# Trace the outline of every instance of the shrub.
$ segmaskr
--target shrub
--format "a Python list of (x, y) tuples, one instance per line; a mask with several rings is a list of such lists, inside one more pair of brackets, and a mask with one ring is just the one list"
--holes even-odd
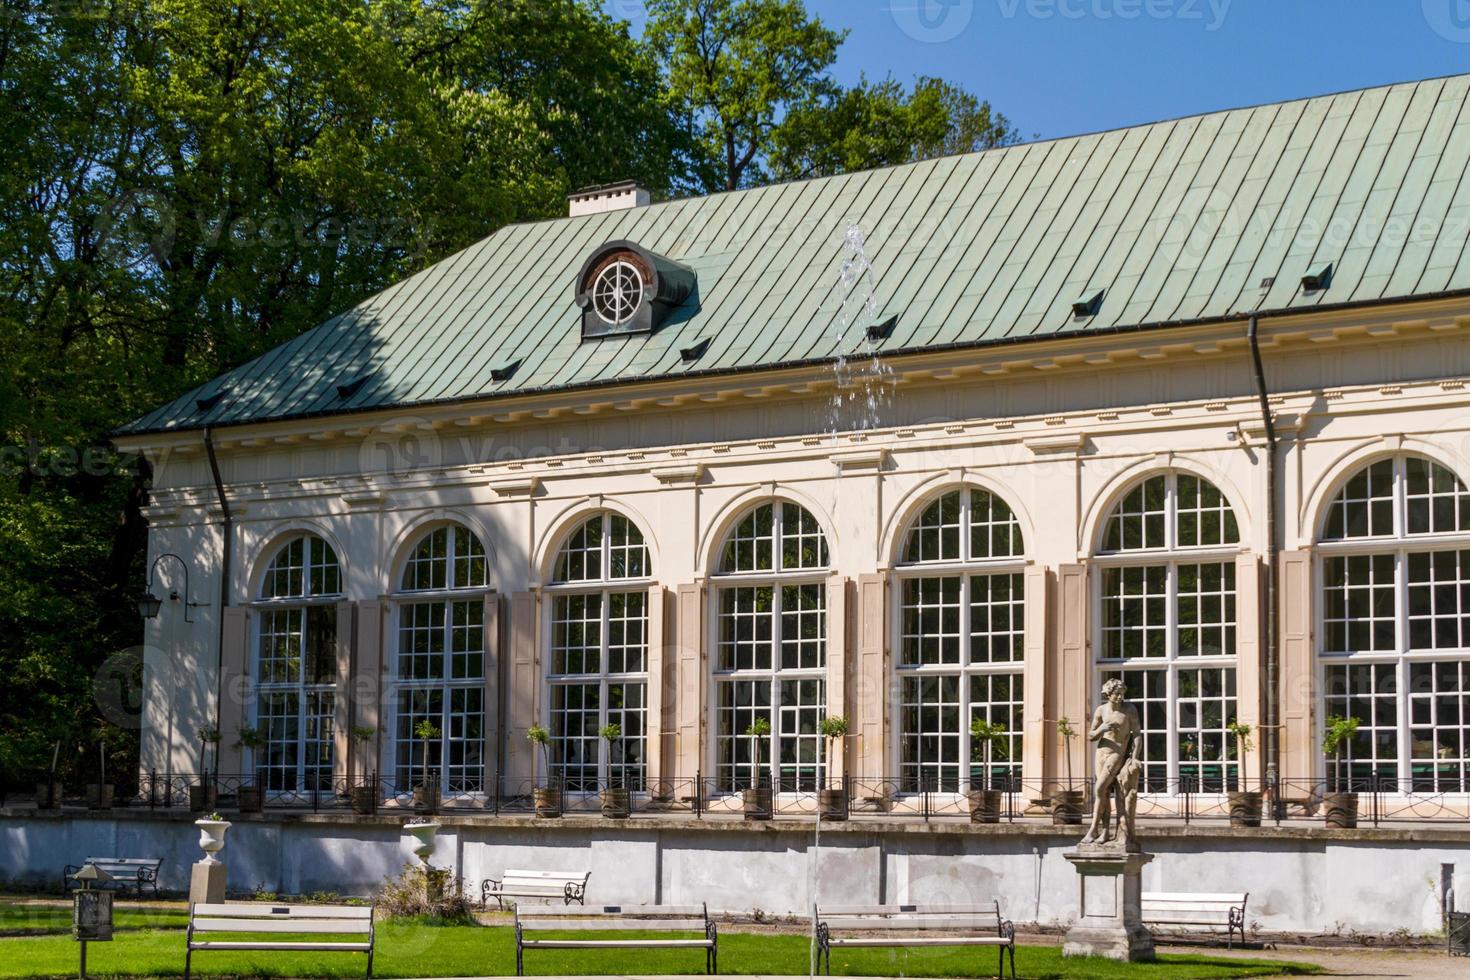
[(385, 880), (375, 893), (375, 905), (387, 918), (410, 918), (442, 924), (474, 924), (473, 903), (465, 891), (465, 882), (447, 869), (427, 867), (410, 863), (405, 865), (403, 874)]

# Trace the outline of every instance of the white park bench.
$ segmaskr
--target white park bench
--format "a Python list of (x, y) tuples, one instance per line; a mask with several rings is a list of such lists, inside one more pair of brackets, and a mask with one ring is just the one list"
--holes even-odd
[(158, 893), (158, 876), (163, 858), (88, 857), (81, 865), (66, 865), (63, 874), (63, 889), (80, 885), (71, 876), (87, 865), (93, 865), (110, 875), (111, 881), (102, 887), (112, 886), (120, 890), (131, 886), (140, 897), (142, 887), (150, 887), (156, 897)]
[(998, 901), (990, 903), (955, 905), (899, 905), (823, 906), (817, 908), (815, 928), (819, 953), (824, 959), (826, 972), (831, 975), (830, 956), (833, 947), (895, 947), (992, 946), (998, 948), (999, 975), (1003, 975), (1006, 957), (1009, 952), (1011, 975), (1015, 979), (1015, 931), (1012, 923), (1002, 918)]
[(562, 899), (564, 906), (575, 902), (585, 905), (585, 893), (590, 872), (567, 872), (506, 869), (501, 879), (488, 878), (483, 881), (481, 887), (481, 907), (487, 907), (491, 899), (496, 900), (500, 909), (504, 910), (504, 900), (508, 898), (525, 898)]
[(1146, 892), (1141, 895), (1142, 922), (1147, 926), (1208, 927), (1227, 929), (1227, 947), (1233, 947), (1233, 935), (1238, 931), (1243, 943), (1245, 939), (1245, 913), (1248, 893), (1180, 893)]
[[(551, 906), (517, 907), (515, 925), (517, 976), (524, 976), (524, 951), (528, 949), (580, 949), (679, 948), (704, 949), (706, 957), (706, 973), (717, 972), (717, 927), (709, 918), (706, 905), (685, 906), (603, 906), (599, 908), (573, 910)], [(660, 936), (609, 937), (605, 933), (654, 933)], [(588, 933), (582, 938), (566, 938), (566, 933)], [(537, 936), (548, 932), (558, 933), (553, 937)]]
[[(185, 980), (190, 979), (192, 955), (197, 950), (325, 951), (365, 953), (367, 957), (366, 976), (371, 979), (375, 938), (372, 907), (363, 906), (274, 905), (246, 903), (191, 905), (186, 941)], [(229, 934), (246, 934), (248, 938), (224, 938)], [(220, 938), (197, 939), (200, 933)]]

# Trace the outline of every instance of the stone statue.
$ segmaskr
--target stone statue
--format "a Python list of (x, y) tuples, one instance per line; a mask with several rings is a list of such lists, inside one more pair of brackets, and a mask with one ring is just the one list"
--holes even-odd
[[(1087, 738), (1098, 743), (1095, 753), (1095, 797), (1093, 817), (1081, 845), (1105, 846), (1125, 851), (1136, 849), (1135, 839), (1137, 798), (1142, 766), (1139, 756), (1142, 737), (1142, 726), (1136, 708), (1124, 701), (1125, 684), (1117, 678), (1105, 682), (1103, 689), (1104, 701), (1094, 712)], [(1112, 827), (1111, 809), (1115, 796), (1117, 807), (1117, 828)]]

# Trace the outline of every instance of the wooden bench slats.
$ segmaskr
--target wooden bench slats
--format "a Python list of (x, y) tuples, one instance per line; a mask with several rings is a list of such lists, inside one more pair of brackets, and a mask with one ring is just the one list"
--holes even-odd
[(900, 931), (950, 929), (996, 928), (999, 920), (993, 911), (988, 917), (937, 915), (916, 920), (893, 917), (847, 917), (839, 919), (823, 918), (832, 930), (862, 929), (867, 930)]
[[(645, 930), (649, 929), (648, 920), (630, 919), (540, 920), (527, 919), (523, 921), (523, 928), (528, 931), (547, 931), (564, 930), (587, 931), (626, 931)], [(655, 920), (658, 929), (672, 931), (703, 931), (706, 924), (704, 919), (663, 919)]]
[[(526, 949), (624, 949), (633, 948), (704, 949), (706, 954), (706, 973), (717, 972), (717, 928), (709, 919), (706, 906), (634, 906), (606, 905), (587, 909), (569, 909), (554, 907), (516, 909), (515, 930), (517, 976), (524, 976), (524, 953)], [(567, 932), (574, 933), (608, 933), (633, 931), (663, 933), (702, 933), (699, 937), (681, 936), (623, 938), (601, 935), (594, 938), (576, 938), (569, 936), (528, 937), (527, 933)]]
[(823, 919), (846, 915), (859, 915), (932, 914), (938, 913), (951, 914), (983, 914), (994, 916), (998, 914), (998, 901), (988, 903), (944, 905), (906, 905), (902, 904), (876, 905), (822, 906), (819, 911)]
[(1247, 899), (1249, 893), (1181, 893), (1143, 892), (1140, 899), (1145, 902), (1228, 902), (1232, 904), (1239, 905)]
[[(904, 941), (903, 945), (931, 945), (935, 946), (952, 945), (1009, 945), (1009, 940), (1000, 936), (977, 937), (915, 937)], [(895, 945), (889, 937), (834, 937), (829, 940), (830, 946), (881, 947), (891, 947)]]
[(372, 907), (363, 906), (322, 906), (300, 905), (239, 904), (228, 903), (220, 904), (200, 903), (193, 906), (193, 912), (196, 917), (232, 918), (256, 918), (295, 922), (305, 919), (359, 919), (371, 921), (373, 912)]
[(194, 921), (196, 932), (282, 933), (323, 934), (365, 934), (371, 931), (372, 923), (355, 919), (330, 919), (275, 921), (267, 919), (243, 918), (199, 918)]
[(157, 878), (163, 862), (163, 858), (128, 858), (91, 856), (79, 865), (65, 865), (63, 873), (63, 892), (68, 888), (79, 887), (80, 883), (71, 878), (71, 874), (90, 864), (107, 873), (113, 879), (101, 887), (113, 886), (121, 889), (131, 886), (136, 894), (141, 895), (141, 890), (144, 885), (150, 886), (156, 896), (158, 892)]
[(1234, 935), (1238, 931), (1244, 941), (1245, 915), (1248, 893), (1188, 893), (1146, 892), (1141, 894), (1141, 915), (1145, 925), (1201, 926), (1224, 927), (1227, 931), (1227, 946), (1232, 948)]
[(505, 898), (562, 898), (565, 905), (569, 905), (573, 902), (585, 903), (585, 893), (591, 871), (543, 871), (523, 869), (506, 869), (500, 879), (486, 878), (481, 882), (481, 906), (485, 908), (492, 897), (503, 910)]
[[(244, 903), (200, 903), (191, 905), (186, 940), (185, 980), (190, 980), (193, 952), (224, 950), (361, 952), (367, 955), (366, 977), (371, 978), (375, 941), (373, 907), (340, 906), (280, 905)], [(197, 938), (199, 934), (213, 935), (250, 934), (269, 938)], [(322, 936), (366, 936), (366, 941), (316, 938)], [(299, 937), (292, 940), (277, 938), (282, 936)]]
[[(1010, 955), (1012, 980), (1015, 976), (1014, 951), (1014, 926), (1001, 917), (998, 900), (987, 903), (944, 905), (922, 905), (918, 904), (821, 906), (815, 909), (815, 929), (819, 955), (824, 959), (827, 973), (831, 974), (831, 948), (836, 947), (901, 947), (984, 946), (997, 948), (1000, 956), (999, 973), (1003, 975), (1006, 956)], [(936, 930), (948, 930), (948, 935), (916, 935)]]

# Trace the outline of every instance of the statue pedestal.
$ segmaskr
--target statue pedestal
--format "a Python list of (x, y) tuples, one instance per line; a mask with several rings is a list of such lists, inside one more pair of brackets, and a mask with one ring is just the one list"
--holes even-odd
[(195, 863), (192, 867), (189, 896), (189, 901), (194, 904), (216, 904), (225, 902), (226, 878), (226, 865), (217, 861), (201, 861)]
[(1149, 854), (1105, 846), (1085, 847), (1063, 855), (1079, 873), (1079, 905), (1081, 916), (1065, 935), (1063, 956), (1094, 956), (1127, 962), (1153, 961), (1155, 957), (1153, 939), (1141, 923), (1141, 868), (1154, 858)]

